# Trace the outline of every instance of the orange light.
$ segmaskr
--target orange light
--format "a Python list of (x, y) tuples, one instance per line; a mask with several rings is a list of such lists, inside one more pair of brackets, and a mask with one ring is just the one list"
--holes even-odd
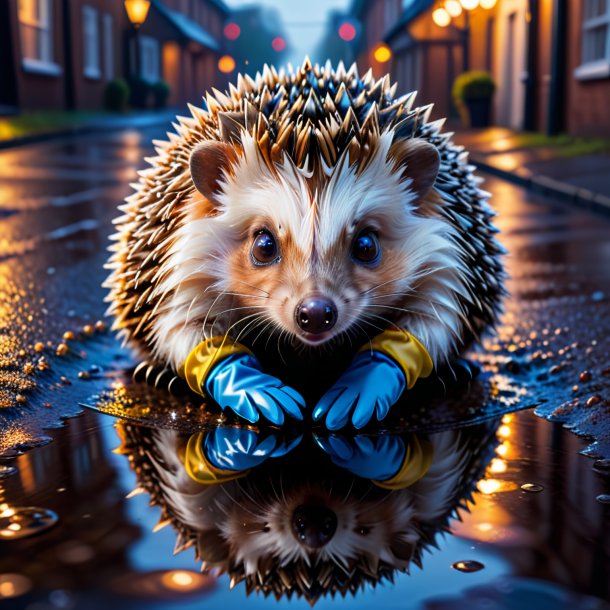
[(218, 61), (218, 68), (220, 72), (225, 73), (230, 73), (234, 71), (236, 66), (235, 60), (229, 55), (223, 55)]
[(503, 439), (509, 437), (511, 433), (510, 427), (507, 425), (503, 425), (498, 428), (497, 433), (498, 437), (502, 438)]
[(460, 0), (460, 2), (462, 6), (465, 10), (472, 10), (478, 7), (479, 3), (479, 0)]
[(480, 0), (480, 4), (481, 8), (485, 9), (489, 9), (493, 8), (496, 4), (498, 0)]
[(458, 0), (446, 0), (444, 6), (445, 10), (449, 13), (450, 16), (454, 18), (459, 17), (462, 12), (462, 6)]
[(129, 19), (133, 26), (137, 28), (143, 24), (147, 17), (150, 6), (150, 0), (125, 0), (124, 5)]
[(392, 56), (392, 52), (390, 48), (386, 45), (382, 43), (382, 44), (377, 45), (373, 53), (373, 56), (376, 61), (380, 63), (385, 63), (390, 60)]
[(501, 481), (494, 479), (483, 479), (477, 482), (477, 489), (482, 493), (486, 495), (492, 494), (497, 491), (501, 488)]
[(501, 473), (506, 472), (507, 468), (506, 462), (502, 459), (498, 458), (494, 458), (491, 462), (489, 468), (490, 472), (495, 473)]
[(441, 7), (433, 11), (432, 18), (435, 24), (440, 27), (447, 27), (451, 21), (451, 17), (449, 13), (446, 9)]
[(505, 442), (504, 443), (500, 445), (496, 448), (496, 452), (499, 456), (504, 457), (507, 455), (508, 451), (508, 444), (509, 443)]

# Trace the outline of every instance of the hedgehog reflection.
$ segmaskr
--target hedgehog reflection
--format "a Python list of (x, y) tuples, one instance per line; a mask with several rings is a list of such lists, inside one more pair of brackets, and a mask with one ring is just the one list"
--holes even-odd
[(122, 443), (119, 451), (128, 456), (142, 489), (149, 493), (153, 504), (161, 506), (163, 522), (171, 523), (178, 533), (175, 553), (193, 546), (204, 570), (230, 574), (231, 586), (245, 580), (246, 592), (259, 591), (265, 595), (306, 597), (311, 603), (328, 593), (343, 595), (394, 577), (396, 571), (408, 571), (411, 563), (421, 566), (422, 553), (448, 525), (448, 520), (466, 502), (494, 452), (496, 421), (477, 426), (427, 435), (394, 435), (343, 437), (338, 435), (282, 436), (235, 428), (221, 428), (191, 435), (169, 430), (149, 429), (121, 423), (118, 428)]

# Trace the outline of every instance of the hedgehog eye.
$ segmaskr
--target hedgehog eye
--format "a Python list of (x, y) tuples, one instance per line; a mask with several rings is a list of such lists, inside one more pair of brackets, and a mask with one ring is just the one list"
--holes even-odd
[(351, 256), (357, 262), (369, 265), (375, 265), (379, 262), (381, 255), (381, 246), (378, 237), (375, 232), (370, 229), (365, 229), (359, 234), (353, 242)]
[(255, 265), (268, 265), (278, 261), (279, 260), (277, 243), (274, 237), (269, 231), (264, 230), (260, 230), (255, 234), (255, 238), (252, 245), (251, 253), (252, 259)]

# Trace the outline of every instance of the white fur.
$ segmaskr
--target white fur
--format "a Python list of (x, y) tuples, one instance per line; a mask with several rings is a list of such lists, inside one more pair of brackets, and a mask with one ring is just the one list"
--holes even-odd
[[(359, 176), (344, 156), (329, 172), (328, 181), (317, 193), (310, 193), (307, 172), (297, 169), (287, 156), (274, 172), (265, 165), (251, 136), (243, 133), (243, 153), (230, 174), (226, 175), (219, 198), (221, 213), (208, 218), (187, 220), (179, 229), (175, 245), (159, 270), (156, 294), (160, 298), (151, 338), (156, 358), (179, 368), (189, 353), (204, 336), (225, 333), (230, 322), (248, 314), (258, 314), (257, 319), (296, 336), (293, 312), (298, 301), (312, 291), (322, 289), (338, 303), (339, 319), (333, 333), (338, 336), (367, 315), (375, 325), (388, 326), (378, 317), (398, 319), (400, 325), (420, 339), (436, 363), (451, 354), (463, 335), (464, 316), (457, 294), (468, 297), (462, 279), (465, 273), (458, 249), (451, 237), (453, 229), (445, 220), (419, 215), (409, 180), (402, 180), (387, 157), (393, 134), (389, 132), (381, 135), (377, 152)], [(327, 253), (346, 231), (350, 239), (357, 224), (368, 219), (386, 220), (393, 233), (388, 237), (408, 262), (409, 272), (394, 281), (392, 292), (398, 294), (387, 303), (374, 299), (375, 292), (363, 295), (337, 269), (337, 263)], [(253, 268), (251, 286), (233, 282), (227, 266), (228, 255), (245, 239), (252, 240), (250, 232), (254, 221), (267, 225), (280, 236), (290, 233), (307, 265), (299, 267), (298, 276), (286, 270), (286, 281), (268, 298), (256, 289), (256, 272)], [(228, 311), (240, 306), (239, 298), (228, 293), (245, 293), (259, 297), (260, 308)], [(341, 295), (348, 295), (352, 306), (343, 308)], [(392, 308), (397, 306), (406, 309), (399, 317)], [(381, 235), (382, 247), (387, 236)]]

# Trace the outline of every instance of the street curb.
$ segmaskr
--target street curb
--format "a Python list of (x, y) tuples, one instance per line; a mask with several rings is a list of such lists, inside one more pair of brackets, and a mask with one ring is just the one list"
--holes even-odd
[(483, 171), (538, 193), (546, 195), (551, 195), (564, 202), (573, 204), (582, 209), (586, 209), (610, 216), (610, 197), (579, 187), (574, 186), (544, 175), (537, 176), (526, 170), (507, 171), (488, 163), (475, 154), (471, 153), (470, 158), (473, 164)]
[(104, 132), (113, 132), (131, 129), (137, 129), (166, 124), (171, 129), (171, 122), (175, 120), (176, 114), (179, 110), (160, 114), (153, 116), (135, 116), (131, 118), (119, 119), (112, 121), (97, 123), (85, 124), (52, 131), (48, 131), (19, 137), (8, 140), (0, 141), (0, 150), (6, 150), (32, 144), (40, 143), (69, 136), (82, 135)]

